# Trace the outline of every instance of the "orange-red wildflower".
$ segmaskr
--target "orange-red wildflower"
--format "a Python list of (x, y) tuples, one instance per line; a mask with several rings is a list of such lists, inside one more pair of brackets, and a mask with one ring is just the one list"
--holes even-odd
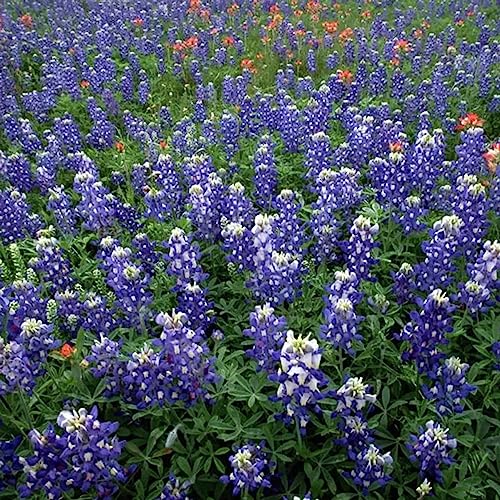
[(468, 113), (464, 116), (458, 119), (458, 125), (456, 126), (456, 130), (459, 131), (465, 130), (476, 127), (481, 128), (484, 124), (484, 120), (475, 113)]
[(353, 79), (353, 73), (349, 70), (340, 70), (340, 68), (337, 72), (337, 75), (340, 80), (345, 83), (351, 83)]
[(32, 28), (33, 26), (33, 20), (31, 15), (27, 13), (20, 17), (20, 21), (24, 26), (28, 28)]
[(491, 145), (487, 152), (483, 154), (483, 158), (488, 166), (487, 167), (491, 174), (495, 174), (498, 166), (500, 163), (500, 142)]
[(68, 343), (66, 343), (60, 348), (59, 353), (65, 358), (70, 358), (74, 353), (76, 349)]
[(331, 34), (337, 31), (338, 27), (338, 22), (334, 21), (324, 21), (322, 25), (324, 29), (326, 32)]

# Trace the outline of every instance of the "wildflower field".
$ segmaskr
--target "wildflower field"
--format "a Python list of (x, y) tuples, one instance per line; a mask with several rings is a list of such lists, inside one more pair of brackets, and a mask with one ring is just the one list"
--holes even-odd
[(500, 500), (500, 0), (4, 0), (0, 14), (0, 498), (150, 500), (255, 498), (281, 500), (415, 499), (419, 498)]

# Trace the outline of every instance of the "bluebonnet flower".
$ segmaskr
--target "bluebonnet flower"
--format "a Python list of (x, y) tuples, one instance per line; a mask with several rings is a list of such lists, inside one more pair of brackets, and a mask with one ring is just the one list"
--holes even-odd
[(308, 178), (315, 179), (322, 171), (331, 167), (331, 158), (332, 152), (329, 137), (323, 132), (317, 132), (316, 134), (312, 135), (308, 143), (308, 148), (306, 152), (305, 166), (308, 170), (306, 175)]
[(389, 452), (384, 454), (373, 444), (369, 444), (368, 447), (359, 452), (356, 457), (355, 468), (350, 472), (343, 473), (345, 476), (351, 478), (354, 484), (362, 489), (363, 494), (367, 495), (371, 486), (381, 487), (385, 486), (392, 478), (387, 474), (387, 468), (394, 462)]
[(376, 399), (375, 395), (371, 393), (371, 387), (363, 382), (363, 378), (355, 377), (347, 377), (344, 384), (332, 394), (337, 401), (337, 406), (333, 416), (339, 418), (338, 427), (341, 432), (341, 436), (336, 442), (345, 447), (350, 460), (356, 462), (353, 471), (342, 473), (347, 477), (353, 480), (354, 484), (362, 489), (363, 494), (367, 494), (370, 488), (374, 486), (382, 487), (391, 479), (386, 470), (392, 463), (392, 459), (389, 453), (382, 454), (377, 446), (373, 444), (374, 440), (373, 432), (369, 427), (365, 416)]
[(95, 378), (106, 378), (108, 384), (106, 388), (105, 395), (109, 397), (118, 391), (117, 381), (118, 375), (117, 371), (119, 364), (117, 361), (120, 354), (121, 342), (117, 342), (110, 339), (101, 333), (99, 339), (96, 339), (92, 345), (90, 354), (85, 359), (86, 363), (91, 365), (90, 372)]
[(470, 174), (475, 175), (480, 174), (484, 167), (484, 163), (482, 155), (485, 149), (485, 143), (484, 130), (480, 127), (471, 127), (463, 131), (460, 135), (461, 143), (455, 147), (457, 158), (453, 163), (453, 169), (456, 176)]
[(120, 107), (117, 101), (113, 92), (109, 89), (104, 89), (102, 96), (103, 101), (107, 112), (110, 116), (118, 116), (120, 113)]
[(249, 492), (257, 490), (261, 488), (270, 488), (275, 466), (273, 462), (269, 460), (264, 450), (265, 442), (263, 441), (259, 444), (249, 443), (239, 448), (235, 445), (234, 450), (234, 455), (229, 456), (229, 461), (233, 471), (228, 475), (224, 475), (220, 479), (224, 484), (228, 484), (232, 483), (233, 488), (232, 493), (236, 496), (243, 492)]
[(15, 188), (16, 188), (23, 192), (29, 192), (34, 186), (34, 179), (31, 170), (31, 164), (25, 156), (16, 153), (10, 156), (6, 159), (4, 170), (4, 174), (9, 183)]
[(220, 126), (221, 142), (223, 145), (226, 153), (226, 157), (229, 161), (235, 155), (239, 148), (239, 141), (240, 127), (238, 118), (232, 114), (226, 111), (224, 111), (220, 121)]
[(172, 276), (176, 278), (177, 286), (181, 287), (188, 283), (194, 282), (199, 283), (205, 280), (207, 276), (203, 271), (199, 263), (201, 255), (198, 246), (192, 243), (190, 237), (180, 228), (174, 228), (168, 240), (168, 254), (166, 257), (168, 264), (168, 273)]
[(443, 130), (437, 129), (431, 133), (427, 130), (422, 130), (418, 133), (415, 145), (406, 166), (406, 171), (408, 175), (407, 181), (413, 190), (420, 190), (422, 199), (425, 203), (427, 197), (430, 197), (440, 174), (440, 167), (444, 160), (445, 147), (446, 146)]
[(45, 283), (50, 288), (57, 290), (63, 290), (71, 286), (73, 280), (71, 276), (71, 269), (69, 261), (64, 258), (62, 251), (56, 239), (52, 237), (40, 236), (36, 241), (37, 258), (32, 259), (31, 264), (34, 269), (38, 272), (41, 277), (41, 281)]
[(451, 453), (457, 446), (457, 441), (448, 434), (449, 430), (441, 427), (439, 424), (431, 420), (426, 423), (425, 429), (419, 428), (420, 435), (410, 435), (410, 440), (407, 444), (410, 454), (410, 459), (415, 462), (418, 463), (421, 477), (433, 481), (442, 482), (443, 478), (441, 468), (444, 465), (450, 465), (454, 462)]
[(361, 195), (361, 187), (358, 183), (359, 173), (349, 168), (341, 168), (340, 171), (322, 170), (316, 180), (315, 190), (319, 195), (317, 201), (312, 204), (313, 211), (310, 224), (316, 241), (315, 241), (312, 253), (316, 261), (332, 261), (336, 259), (336, 249), (338, 245), (339, 220), (350, 220), (349, 209), (359, 202)]
[(93, 492), (97, 497), (110, 499), (118, 488), (117, 483), (125, 481), (127, 472), (118, 462), (125, 443), (114, 436), (119, 424), (98, 421), (97, 407), (93, 407), (90, 412), (82, 408), (77, 411), (62, 410), (57, 419), (57, 423), (64, 431), (62, 435), (57, 435), (51, 425), (43, 434), (34, 429), (29, 435), (34, 454), (21, 460), (26, 478), (20, 488), (21, 497), (27, 497), (42, 490), (49, 498), (59, 499), (68, 491)]
[(254, 257), (254, 272), (248, 283), (257, 299), (278, 304), (292, 301), (300, 293), (301, 277), (303, 270), (301, 263), (296, 257), (291, 254), (274, 250), (275, 241), (274, 228), (274, 217), (263, 214), (258, 214), (255, 219), (255, 224), (252, 229)]
[(393, 292), (397, 299), (398, 304), (402, 304), (413, 301), (416, 287), (415, 282), (415, 275), (413, 267), (410, 263), (403, 262), (397, 272), (392, 271), (391, 274), (393, 281)]
[(452, 210), (463, 222), (459, 237), (459, 251), (468, 259), (475, 254), (477, 246), (486, 233), (489, 225), (487, 216), (489, 207), (485, 187), (478, 180), (477, 176), (466, 174), (457, 178), (455, 183), (453, 196), (450, 205)]
[(402, 140), (398, 140), (389, 144), (390, 153), (387, 159), (378, 157), (369, 161), (369, 176), (371, 184), (375, 191), (377, 201), (384, 204), (388, 203), (395, 206), (399, 206), (410, 192), (406, 183), (406, 176), (404, 175), (407, 158), (405, 156), (404, 151), (407, 146), (406, 141)]
[(462, 399), (465, 399), (468, 395), (476, 390), (476, 387), (466, 382), (466, 374), (470, 365), (461, 362), (458, 357), (452, 357), (445, 360), (433, 375), (431, 386), (425, 385), (421, 388), (425, 397), (430, 400), (435, 402), (436, 409), (439, 415), (443, 416), (450, 414), (463, 412)]
[(210, 240), (214, 240), (220, 235), (223, 195), (224, 186), (221, 179), (216, 173), (210, 173), (207, 180), (203, 185), (197, 184), (193, 185), (189, 190), (189, 196), (187, 202), (189, 205), (188, 217), (192, 223), (196, 228), (196, 234), (201, 238)]
[(252, 233), (249, 229), (238, 222), (231, 222), (223, 226), (221, 234), (223, 239), (223, 248), (226, 253), (226, 258), (230, 264), (236, 266), (237, 271), (249, 270), (253, 270), (253, 238)]
[(346, 269), (345, 271), (337, 271), (335, 274), (335, 282), (327, 290), (328, 294), (325, 298), (324, 322), (321, 328), (321, 337), (332, 343), (334, 347), (341, 348), (351, 355), (356, 354), (353, 345), (354, 342), (360, 342), (364, 339), (358, 332), (358, 326), (364, 318), (355, 313), (355, 308), (362, 298), (362, 294), (357, 291), (359, 280), (355, 273)]
[(303, 135), (307, 139), (304, 141), (307, 145), (309, 138), (320, 132), (326, 132), (328, 128), (328, 121), (331, 109), (331, 105), (330, 92), (328, 86), (322, 85), (318, 91), (312, 92), (313, 96), (309, 100), (302, 113), (302, 122), (297, 124)]
[(45, 194), (47, 193), (49, 189), (55, 185), (57, 173), (59, 159), (55, 158), (52, 153), (45, 151), (36, 155), (36, 163), (37, 165), (35, 177), (35, 184), (39, 187), (41, 192)]
[(424, 222), (420, 219), (427, 214), (428, 210), (422, 207), (422, 201), (420, 197), (414, 195), (406, 198), (400, 206), (401, 214), (396, 217), (396, 221), (401, 225), (405, 234), (410, 234), (413, 232), (417, 232), (422, 231), (426, 227)]
[(109, 121), (105, 112), (100, 107), (96, 106), (91, 110), (91, 102), (89, 99), (89, 113), (91, 116), (93, 123), (90, 133), (86, 135), (86, 140), (89, 145), (97, 149), (105, 149), (113, 146), (116, 131), (114, 125)]
[(294, 495), (291, 500), (312, 500), (311, 493), (309, 492), (307, 492), (303, 497), (301, 496)]
[(308, 73), (312, 74), (316, 72), (316, 60), (315, 53), (313, 49), (309, 49), (306, 60), (307, 67)]
[[(80, 319), (83, 319), (81, 325), (83, 329), (93, 332), (97, 334), (101, 332), (107, 334), (117, 327), (119, 323), (116, 317), (117, 312), (114, 303), (114, 297), (106, 296), (102, 296), (94, 292), (88, 292), (85, 297), (81, 309), (81, 315)], [(72, 318), (77, 321), (80, 318)]]
[(103, 229), (112, 225), (114, 218), (114, 210), (112, 202), (112, 196), (100, 181), (96, 180), (93, 174), (89, 172), (81, 172), (76, 174), (74, 181), (74, 190), (82, 196), (81, 200), (76, 209), (79, 215), (83, 220), (83, 227), (93, 231)]
[(482, 252), (475, 263), (468, 269), (470, 276), (477, 282), (494, 289), (499, 286), (500, 274), (499, 275), (500, 263), (500, 243), (496, 240), (492, 242), (488, 240), (484, 243)]
[(30, 395), (35, 385), (35, 378), (31, 361), (28, 353), (22, 344), (15, 341), (5, 342), (3, 338), (0, 338), (0, 394), (2, 396), (20, 389)]
[(403, 353), (402, 357), (403, 361), (414, 360), (419, 373), (431, 375), (437, 372), (439, 361), (445, 356), (439, 351), (439, 347), (447, 343), (446, 334), (452, 331), (452, 319), (451, 315), (455, 307), (451, 304), (449, 299), (441, 289), (434, 289), (425, 300), (417, 298), (417, 303), (421, 309), (420, 313), (414, 310), (410, 314), (411, 320), (395, 338), (409, 342), (408, 350)]
[(187, 405), (193, 404), (200, 399), (211, 399), (206, 387), (210, 384), (215, 383), (218, 379), (214, 369), (214, 359), (209, 356), (209, 351), (201, 331), (194, 331), (187, 327), (187, 318), (184, 313), (173, 311), (171, 315), (160, 313), (155, 321), (164, 328), (158, 342), (161, 347), (161, 359), (165, 359), (167, 363), (166, 371), (164, 375), (168, 382), (165, 396), (169, 402), (183, 401)]
[(185, 284), (178, 292), (178, 309), (184, 313), (187, 317), (186, 324), (190, 329), (197, 330), (200, 328), (204, 331), (214, 321), (213, 314), (213, 303), (207, 300), (207, 290), (202, 288), (198, 283), (194, 282)]
[(255, 311), (250, 314), (250, 328), (244, 330), (242, 334), (255, 340), (252, 348), (247, 350), (246, 354), (257, 361), (257, 371), (263, 370), (270, 374), (274, 372), (280, 357), (281, 348), (285, 340), (286, 320), (283, 316), (277, 317), (273, 308), (268, 303), (261, 306), (256, 306)]
[(349, 416), (360, 415), (363, 410), (376, 401), (376, 395), (372, 394), (370, 385), (363, 383), (363, 379), (360, 377), (348, 377), (343, 385), (335, 391), (333, 396), (337, 401), (337, 406), (333, 416), (338, 416), (345, 417)]
[(305, 241), (305, 235), (303, 225), (298, 215), (302, 206), (299, 202), (297, 193), (291, 190), (283, 189), (276, 198), (275, 203), (275, 207), (278, 212), (273, 221), (275, 237), (274, 246), (277, 250), (295, 255), (302, 255), (303, 251), (302, 247)]
[(134, 94), (134, 87), (133, 74), (131, 69), (128, 66), (124, 68), (124, 72), (120, 82), (121, 92), (123, 97), (125, 101), (132, 101)]
[(175, 475), (171, 473), (160, 495), (159, 500), (189, 500), (188, 491), (191, 484), (187, 481), (181, 483), (179, 479), (175, 477)]
[[(156, 405), (165, 405), (165, 385), (167, 384), (160, 354), (156, 352), (146, 344), (138, 351), (133, 352), (126, 360), (117, 359), (111, 354), (115, 348), (110, 346), (111, 351), (104, 350), (107, 343), (100, 341), (101, 347), (97, 341), (92, 356), (96, 356), (96, 360), (105, 362), (108, 358), (109, 367), (107, 372), (96, 372), (96, 376), (105, 380), (105, 395), (108, 397), (120, 393), (125, 402), (135, 405), (139, 410)], [(87, 360), (93, 359), (89, 357)]]
[(32, 222), (30, 219), (30, 209), (26, 199), (26, 195), (15, 189), (8, 190), (0, 190), (0, 241), (5, 244), (11, 243), (23, 238), (32, 232)]
[(269, 208), (275, 195), (278, 181), (278, 175), (274, 157), (274, 145), (269, 138), (263, 137), (254, 156), (254, 169), (255, 199), (258, 205), (264, 208)]
[(156, 251), (154, 243), (150, 239), (145, 233), (137, 233), (132, 241), (132, 245), (134, 248), (136, 257), (140, 262), (143, 268), (150, 274), (154, 271), (155, 266), (159, 263), (160, 259), (160, 254)]
[(10, 334), (19, 335), (21, 328), (21, 324), (28, 318), (46, 321), (46, 316), (47, 300), (42, 297), (42, 288), (25, 279), (20, 279), (14, 281), (10, 287), (8, 287), (7, 292), (4, 297), (9, 314), (7, 320), (7, 330)]
[(54, 132), (64, 149), (69, 153), (76, 153), (82, 149), (82, 143), (80, 130), (74, 119), (69, 113), (65, 113), (62, 118), (54, 118)]
[(281, 401), (286, 410), (276, 416), (287, 425), (296, 422), (301, 433), (305, 435), (307, 423), (310, 419), (310, 410), (319, 413), (321, 410), (318, 403), (326, 395), (320, 389), (328, 383), (325, 375), (319, 368), (322, 355), (316, 340), (310, 339), (310, 335), (304, 337), (300, 336), (296, 337), (291, 330), (287, 332), (286, 340), (281, 349), (280, 368), (276, 374), (269, 376), (271, 380), (279, 383), (277, 395), (272, 397), (272, 401)]
[(126, 314), (130, 324), (137, 324), (137, 320), (143, 327), (144, 320), (148, 314), (148, 307), (152, 300), (152, 295), (149, 290), (150, 276), (143, 270), (141, 266), (134, 263), (131, 250), (120, 246), (116, 246), (109, 257), (103, 264), (107, 274), (106, 282), (115, 293), (120, 307)]
[(10, 440), (4, 441), (0, 441), (0, 493), (9, 486), (16, 486), (16, 478), (17, 472), (21, 469), (20, 458), (17, 454), (16, 451), (22, 439), (20, 435)]
[(74, 235), (76, 231), (76, 227), (75, 214), (73, 208), (72, 208), (70, 199), (63, 186), (55, 186), (49, 190), (49, 195), (47, 207), (53, 214), (55, 219), (56, 224), (63, 235)]
[(374, 240), (373, 236), (377, 235), (379, 230), (379, 225), (373, 222), (368, 218), (361, 215), (355, 219), (350, 230), (351, 235), (348, 241), (345, 245), (345, 250), (348, 269), (354, 272), (359, 280), (374, 280), (369, 270), (378, 261), (372, 257), (372, 250), (378, 245)]
[(500, 243), (497, 241), (486, 241), (483, 245), (482, 251), (477, 258), (476, 262), (467, 266), (467, 272), (469, 279), (466, 283), (460, 283), (458, 297), (459, 301), (467, 307), (471, 313), (475, 313), (479, 311), (487, 311), (490, 306), (494, 304), (494, 295), (500, 287)]
[(146, 210), (144, 212), (144, 216), (151, 219), (155, 219), (159, 221), (163, 221), (169, 217), (170, 208), (167, 199), (167, 195), (165, 189), (159, 189), (153, 186), (144, 186), (144, 202), (146, 206)]
[(458, 247), (460, 234), (463, 225), (463, 221), (455, 215), (450, 216), (445, 216), (440, 220), (435, 223), (430, 231), (431, 240), (423, 243), (422, 248), (426, 256), (424, 262), (419, 264), (415, 267), (417, 288), (426, 291), (430, 291), (441, 287), (445, 287), (449, 285), (452, 279), (451, 274), (456, 270), (452, 260), (456, 255)]
[(473, 280), (468, 280), (467, 282), (458, 284), (459, 290), (458, 297), (460, 301), (471, 313), (486, 312), (494, 302), (491, 297), (491, 291), (481, 283)]
[(252, 203), (245, 195), (245, 191), (243, 185), (238, 182), (230, 185), (227, 191), (227, 195), (225, 196), (222, 208), (224, 215), (229, 222), (236, 223), (240, 223), (246, 227), (250, 227), (255, 217), (255, 210)]
[(145, 105), (150, 97), (150, 87), (147, 74), (144, 70), (141, 70), (139, 74), (140, 79), (138, 89), (138, 99), (140, 104)]
[(184, 180), (188, 187), (198, 184), (206, 184), (210, 174), (216, 173), (213, 161), (209, 155), (193, 155), (186, 159), (182, 166), (182, 171), (184, 176)]
[(43, 323), (41, 320), (27, 317), (21, 324), (18, 339), (22, 344), (28, 355), (31, 363), (33, 376), (41, 376), (44, 372), (43, 365), (47, 359), (49, 351), (53, 350), (60, 345), (60, 341), (56, 340), (52, 333), (54, 329), (53, 325)]

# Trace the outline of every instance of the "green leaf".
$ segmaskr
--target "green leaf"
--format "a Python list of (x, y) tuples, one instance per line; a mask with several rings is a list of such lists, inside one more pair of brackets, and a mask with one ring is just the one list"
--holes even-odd
[(150, 434), (147, 442), (146, 453), (147, 456), (150, 456), (152, 451), (154, 448), (159, 438), (163, 435), (165, 431), (165, 427), (158, 427), (154, 429), (153, 429)]
[(180, 470), (184, 473), (186, 477), (191, 477), (192, 473), (192, 471), (189, 462), (184, 457), (180, 456), (179, 455), (176, 459), (176, 463)]

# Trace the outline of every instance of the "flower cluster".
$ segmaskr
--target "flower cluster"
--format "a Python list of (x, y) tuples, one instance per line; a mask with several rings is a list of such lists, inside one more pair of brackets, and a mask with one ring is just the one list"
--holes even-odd
[(335, 272), (335, 281), (327, 290), (328, 294), (325, 298), (324, 322), (321, 328), (321, 337), (332, 343), (334, 347), (342, 349), (351, 355), (355, 354), (354, 344), (363, 340), (363, 338), (358, 332), (358, 327), (364, 318), (356, 314), (355, 308), (361, 300), (362, 294), (357, 291), (359, 280), (354, 271), (347, 270)]
[(179, 309), (187, 315), (187, 324), (194, 329), (200, 328), (205, 330), (212, 321), (211, 313), (212, 305), (207, 299), (207, 290), (202, 286), (207, 277), (199, 264), (200, 254), (198, 246), (190, 242), (191, 240), (181, 228), (174, 228), (169, 238), (167, 246), (168, 254), (166, 257), (168, 264), (168, 273), (176, 279), (176, 283), (172, 290), (177, 293)]
[(274, 372), (279, 361), (282, 346), (285, 341), (286, 321), (285, 317), (276, 317), (274, 309), (267, 303), (262, 306), (256, 306), (255, 311), (250, 314), (250, 328), (243, 331), (244, 335), (254, 339), (254, 344), (252, 348), (246, 351), (246, 354), (257, 361), (257, 370), (263, 370), (270, 374)]
[(270, 462), (264, 450), (265, 442), (263, 441), (259, 444), (249, 443), (239, 448), (234, 447), (234, 455), (229, 456), (229, 461), (233, 471), (229, 475), (225, 475), (220, 478), (224, 484), (232, 483), (233, 487), (233, 495), (237, 496), (242, 492), (252, 492), (261, 488), (267, 488), (271, 487), (275, 465), (271, 460)]
[(255, 224), (252, 229), (253, 239), (253, 264), (255, 270), (249, 284), (257, 299), (278, 305), (284, 302), (291, 302), (300, 294), (301, 278), (304, 271), (301, 258), (290, 253), (276, 250), (276, 235), (274, 229), (275, 217), (259, 214), (255, 219)]
[(448, 429), (443, 428), (437, 423), (431, 420), (426, 423), (425, 429), (421, 428), (418, 435), (410, 435), (410, 440), (407, 446), (410, 452), (410, 459), (419, 464), (420, 476), (430, 481), (435, 481), (442, 482), (443, 478), (441, 468), (444, 465), (450, 465), (453, 461), (451, 453), (457, 446), (456, 439), (452, 438), (448, 433)]
[(422, 248), (426, 256), (424, 262), (419, 264), (415, 267), (417, 288), (421, 290), (430, 291), (439, 288), (444, 288), (448, 286), (452, 280), (451, 275), (455, 269), (452, 259), (456, 256), (459, 240), (460, 231), (464, 223), (458, 216), (453, 215), (451, 216), (445, 216), (440, 220), (436, 222), (430, 232), (431, 240), (423, 243)]
[(48, 325), (37, 319), (27, 317), (21, 322), (19, 332), (15, 340), (7, 341), (0, 337), (0, 396), (19, 390), (31, 395), (37, 378), (44, 374), (44, 367), (49, 352), (59, 346), (60, 342), (53, 337), (53, 325)]
[(439, 349), (448, 342), (446, 334), (452, 332), (452, 319), (451, 314), (455, 308), (450, 302), (450, 300), (442, 290), (438, 288), (431, 292), (425, 300), (417, 298), (417, 302), (421, 309), (421, 312), (414, 311), (410, 314), (411, 320), (404, 328), (402, 332), (396, 335), (397, 340), (408, 341), (408, 348), (401, 357), (405, 361), (414, 360), (419, 373), (426, 374), (432, 376), (437, 372), (440, 360), (445, 356)]
[(458, 300), (467, 307), (471, 313), (476, 313), (480, 311), (486, 312), (494, 303), (494, 296), (500, 288), (500, 242), (496, 241), (485, 241), (482, 251), (474, 264), (469, 264), (467, 269), (469, 280), (465, 283), (460, 283), (459, 287)]
[(64, 432), (59, 435), (51, 425), (42, 433), (36, 430), (31, 431), (29, 436), (33, 449), (33, 455), (20, 459), (24, 469), (25, 478), (19, 488), (21, 497), (27, 497), (41, 491), (50, 498), (60, 499), (69, 491), (84, 493), (90, 492), (100, 498), (110, 498), (117, 491), (119, 482), (124, 482), (128, 472), (118, 463), (125, 443), (114, 436), (119, 424), (99, 421), (97, 407), (93, 407), (90, 412), (82, 408), (77, 411), (62, 410), (57, 419), (57, 424)]
[(16, 476), (21, 467), (20, 458), (17, 454), (16, 451), (22, 439), (20, 435), (17, 437), (7, 441), (0, 441), (0, 493), (9, 486), (16, 486)]
[(277, 416), (287, 425), (296, 422), (302, 434), (306, 434), (306, 426), (310, 419), (310, 410), (317, 413), (321, 411), (318, 403), (325, 395), (320, 389), (327, 384), (327, 380), (323, 372), (319, 368), (322, 355), (316, 340), (310, 339), (310, 335), (304, 337), (300, 335), (296, 338), (293, 331), (288, 331), (285, 342), (281, 348), (280, 363), (280, 368), (277, 373), (270, 376), (271, 380), (279, 383), (277, 394), (272, 400), (281, 402), (285, 407), (285, 411)]
[(339, 418), (338, 427), (342, 435), (336, 442), (346, 448), (349, 459), (355, 462), (354, 469), (343, 474), (366, 494), (373, 487), (382, 487), (390, 481), (390, 477), (387, 472), (393, 461), (390, 453), (382, 453), (374, 443), (373, 431), (369, 428), (366, 418), (366, 414), (371, 404), (375, 402), (376, 396), (370, 392), (370, 386), (363, 383), (363, 378), (351, 377), (346, 379), (345, 383), (332, 394), (337, 401), (337, 406), (333, 416)]
[(184, 313), (173, 311), (171, 315), (160, 312), (155, 321), (164, 328), (160, 336), (153, 341), (153, 346), (146, 344), (139, 350), (127, 355), (122, 358), (119, 344), (103, 336), (95, 342), (90, 355), (86, 360), (91, 366), (91, 371), (94, 376), (105, 380), (107, 397), (120, 393), (125, 401), (135, 405), (139, 408), (145, 408), (181, 402), (188, 407), (201, 399), (210, 399), (207, 389), (208, 385), (218, 381), (214, 368), (214, 360), (210, 355), (203, 332), (200, 328), (195, 332), (186, 325), (187, 317)]
[(453, 357), (445, 360), (442, 364), (432, 376), (433, 384), (431, 387), (423, 385), (422, 390), (426, 398), (435, 402), (436, 410), (439, 415), (444, 415), (456, 413), (461, 413), (463, 410), (462, 399), (466, 398), (469, 394), (475, 391), (476, 387), (466, 382), (466, 374), (470, 365), (461, 362), (459, 358)]
[(182, 483), (171, 473), (160, 495), (159, 500), (189, 500), (188, 491), (191, 484), (187, 481)]

